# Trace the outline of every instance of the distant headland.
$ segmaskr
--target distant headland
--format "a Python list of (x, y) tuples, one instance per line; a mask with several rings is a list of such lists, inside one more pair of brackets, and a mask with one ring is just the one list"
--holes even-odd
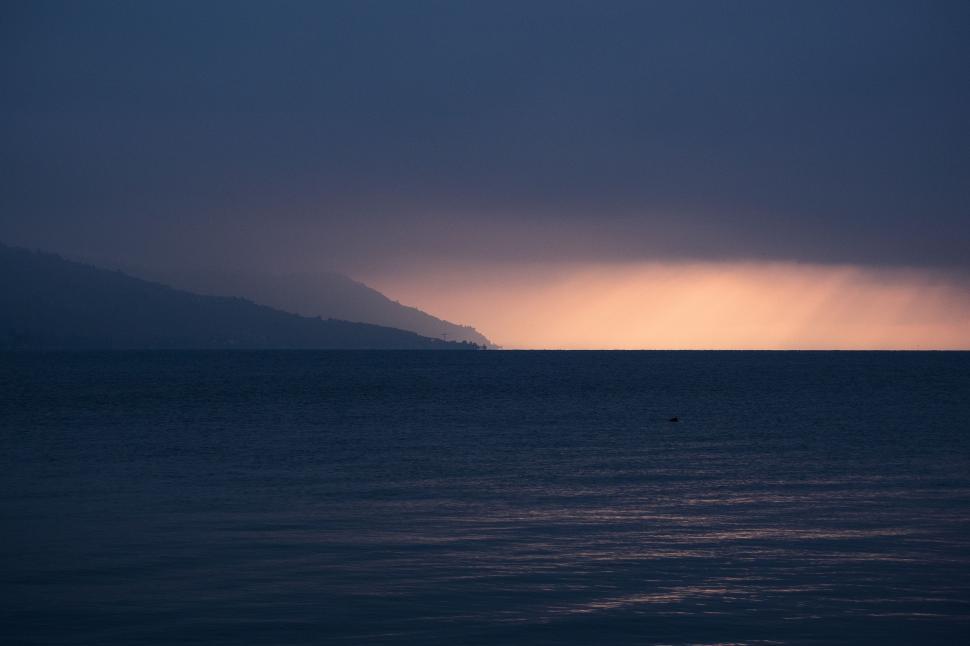
[(464, 350), (483, 349), (488, 346), (467, 341), (449, 341), (386, 326), (294, 314), (240, 298), (198, 294), (61, 258), (57, 255), (0, 245), (0, 349), (42, 350), (65, 349), (395, 349)]

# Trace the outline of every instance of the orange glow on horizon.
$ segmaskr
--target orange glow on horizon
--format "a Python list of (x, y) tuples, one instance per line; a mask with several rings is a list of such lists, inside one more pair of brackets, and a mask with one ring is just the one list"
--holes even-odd
[(513, 267), (446, 268), (391, 275), (367, 276), (367, 281), (394, 298), (449, 320), (474, 326), (505, 348), (611, 349), (970, 349), (970, 291), (965, 283), (926, 271), (776, 263), (664, 263), (521, 265)]

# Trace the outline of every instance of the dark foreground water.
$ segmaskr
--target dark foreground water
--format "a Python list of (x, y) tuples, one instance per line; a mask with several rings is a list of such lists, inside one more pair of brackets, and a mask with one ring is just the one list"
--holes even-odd
[(213, 353), (0, 354), (0, 640), (4, 644), (339, 644), (966, 643), (970, 637), (970, 353), (801, 353), (225, 352)]

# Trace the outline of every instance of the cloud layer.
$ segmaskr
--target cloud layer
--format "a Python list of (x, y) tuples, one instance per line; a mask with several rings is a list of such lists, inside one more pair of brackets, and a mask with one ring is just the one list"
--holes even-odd
[(967, 266), (970, 243), (970, 76), (970, 4), (955, 2), (559, 2), (337, 2), (6, 3), (0, 17), (0, 171), (0, 239), (94, 257), (153, 258), (153, 262), (322, 263), (344, 267), (450, 256), (574, 259), (765, 259), (860, 264)]

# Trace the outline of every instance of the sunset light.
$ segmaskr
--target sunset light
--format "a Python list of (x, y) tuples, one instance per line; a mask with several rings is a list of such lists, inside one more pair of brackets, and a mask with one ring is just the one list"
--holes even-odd
[(451, 266), (423, 274), (375, 276), (370, 281), (398, 299), (440, 313), (455, 321), (473, 321), (501, 346), (515, 348), (592, 349), (970, 349), (970, 285), (932, 271), (781, 263), (683, 263), (575, 264), (505, 267), (485, 266), (466, 271)]

